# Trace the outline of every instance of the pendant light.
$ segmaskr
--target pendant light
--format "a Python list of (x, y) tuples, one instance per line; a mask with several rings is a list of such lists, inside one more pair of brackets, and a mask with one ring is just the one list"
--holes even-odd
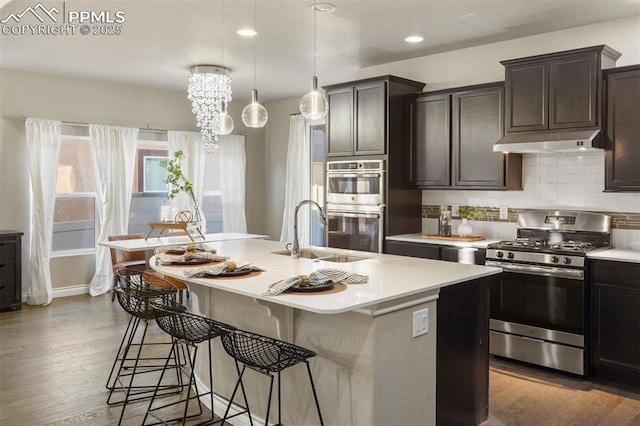
[[(254, 88), (251, 93), (252, 100), (250, 104), (249, 104), (243, 109), (241, 117), (245, 126), (252, 128), (261, 128), (266, 125), (268, 118), (268, 111), (258, 102), (257, 81), (256, 39), (254, 34), (253, 46), (254, 48)], [(254, 30), (257, 30), (256, 19), (257, 14), (256, 11), (256, 0), (254, 0)]]
[[(222, 104), (219, 113), (219, 126), (218, 130), (220, 135), (227, 135), (231, 133), (234, 128), (234, 121), (232, 117), (227, 113), (227, 99)], [(221, 0), (222, 10), (221, 14), (222, 20), (222, 64), (224, 68), (224, 44), (225, 36), (224, 13), (225, 5), (224, 0)], [(230, 101), (230, 95), (229, 98)]]
[(314, 1), (313, 14), (314, 19), (313, 24), (314, 49), (313, 58), (313, 70), (312, 87), (311, 91), (304, 95), (299, 104), (301, 114), (305, 119), (312, 120), (318, 120), (324, 118), (328, 111), (328, 100), (323, 94), (319, 92), (317, 87), (316, 64), (316, 18), (317, 8), (316, 1)]

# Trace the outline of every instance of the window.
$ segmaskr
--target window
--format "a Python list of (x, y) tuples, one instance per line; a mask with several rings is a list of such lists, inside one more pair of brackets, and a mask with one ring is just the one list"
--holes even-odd
[[(63, 126), (63, 133), (69, 133), (61, 135), (52, 244), (52, 253), (59, 255), (64, 252), (91, 251), (95, 250), (98, 232), (91, 146), (88, 129), (80, 128), (69, 129)], [(168, 157), (168, 146), (166, 141), (149, 140), (138, 140), (133, 183), (133, 191), (129, 216), (128, 233), (147, 233), (149, 229), (149, 222), (158, 221), (162, 204), (167, 196), (167, 188), (163, 180), (167, 173), (158, 163)], [(201, 207), (205, 214), (208, 233), (222, 232), (222, 210), (218, 156), (207, 155), (204, 195)]]
[(96, 234), (96, 222), (95, 189), (91, 153), (91, 148), (87, 137), (62, 136), (60, 142), (55, 209), (54, 218), (52, 244), (52, 251), (84, 250), (95, 248)]
[[(311, 185), (310, 198), (324, 208), (324, 193), (325, 189), (324, 178), (325, 142), (325, 125), (323, 121), (321, 122), (312, 122), (307, 125), (307, 135), (310, 141), (311, 167)], [(325, 230), (320, 223), (317, 210), (313, 209), (309, 209), (311, 214), (310, 231), (310, 245), (325, 246)]]

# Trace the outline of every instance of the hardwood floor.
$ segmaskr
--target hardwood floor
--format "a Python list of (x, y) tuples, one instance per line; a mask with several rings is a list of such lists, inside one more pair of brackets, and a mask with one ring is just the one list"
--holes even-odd
[[(109, 294), (93, 298), (85, 295), (55, 299), (48, 307), (24, 306), (22, 311), (0, 313), (0, 425), (90, 425), (100, 426), (117, 424), (121, 406), (106, 406), (107, 391), (105, 381), (128, 319), (117, 302), (112, 303)], [(617, 386), (585, 380), (498, 359), (492, 359), (490, 373), (490, 417), (482, 426), (517, 425), (640, 425), (640, 394)], [(138, 403), (126, 408), (124, 425), (139, 425), (148, 404)], [(150, 328), (152, 338), (163, 339), (165, 334), (155, 326)]]

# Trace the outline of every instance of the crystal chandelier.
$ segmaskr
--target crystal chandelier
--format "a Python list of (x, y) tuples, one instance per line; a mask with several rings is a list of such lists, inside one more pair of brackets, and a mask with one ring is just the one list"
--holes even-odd
[(192, 103), (192, 112), (196, 115), (197, 125), (201, 130), (202, 137), (209, 151), (213, 149), (213, 145), (217, 144), (219, 135), (231, 134), (234, 125), (231, 116), (227, 114), (227, 105), (231, 100), (231, 80), (228, 69), (220, 66), (212, 65), (196, 65), (191, 68), (188, 87), (188, 98)]

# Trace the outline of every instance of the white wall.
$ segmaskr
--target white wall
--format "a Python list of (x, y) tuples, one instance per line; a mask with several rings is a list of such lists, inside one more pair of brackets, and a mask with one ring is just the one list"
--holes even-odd
[[(96, 80), (0, 69), (0, 192), (0, 229), (16, 229), (25, 233), (23, 241), (23, 259), (27, 258), (29, 247), (29, 183), (26, 153), (24, 145), (25, 134), (23, 117), (35, 117), (68, 121), (177, 130), (197, 130), (189, 102), (186, 98), (186, 91), (166, 89)], [(246, 129), (241, 122), (240, 113), (244, 105), (231, 104), (230, 111), (236, 123), (236, 134), (242, 133), (246, 134), (247, 168), (247, 217), (248, 231), (255, 234), (264, 232), (264, 139), (264, 129)], [(54, 259), (52, 267), (54, 287), (88, 283), (94, 270), (86, 265), (93, 263), (93, 256), (77, 256), (72, 258)], [(23, 269), (23, 292), (27, 289), (30, 281), (29, 264), (25, 261)]]
[[(392, 74), (428, 83), (424, 91), (429, 91), (504, 80), (504, 68), (498, 61), (558, 51), (605, 44), (622, 53), (616, 65), (621, 66), (640, 63), (640, 16), (627, 18), (454, 51), (362, 69), (360, 74), (362, 78), (385, 74)], [(523, 162), (524, 191), (423, 191), (423, 205), (453, 204), (495, 207), (503, 204), (513, 208), (572, 208), (583, 210), (618, 212), (640, 212), (640, 193), (603, 193), (604, 167), (603, 152), (590, 155), (524, 155)], [(616, 231), (613, 236), (617, 247), (630, 247), (640, 239), (640, 231)], [(513, 227), (501, 227), (496, 224), (477, 225), (502, 238), (515, 231)], [(431, 232), (429, 222), (425, 219), (423, 232)]]

